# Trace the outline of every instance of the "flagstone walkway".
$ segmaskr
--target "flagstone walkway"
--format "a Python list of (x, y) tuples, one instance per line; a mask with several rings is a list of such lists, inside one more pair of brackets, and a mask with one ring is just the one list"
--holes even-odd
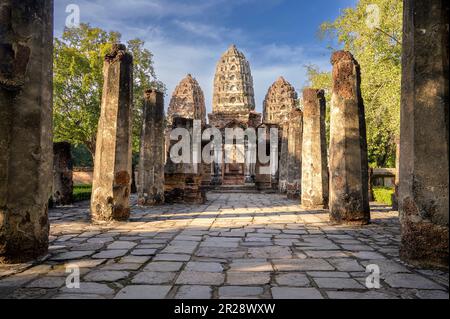
[[(0, 298), (175, 298), (186, 299), (223, 298), (227, 299), (270, 298), (312, 299), (325, 298), (342, 299), (372, 298), (448, 298), (448, 272), (415, 269), (401, 263), (398, 258), (399, 236), (398, 213), (378, 205), (372, 205), (373, 224), (362, 228), (329, 226), (327, 211), (303, 211), (297, 203), (277, 194), (220, 194), (210, 193), (206, 204), (193, 206), (177, 205), (148, 208), (133, 206), (131, 220), (125, 223), (90, 224), (88, 202), (81, 203), (76, 207), (50, 210), (51, 231), (49, 255), (35, 263), (0, 266)], [(380, 289), (367, 289), (366, 282), (368, 265), (380, 267)], [(66, 284), (74, 276), (74, 265), (80, 268), (80, 288), (68, 288)]]

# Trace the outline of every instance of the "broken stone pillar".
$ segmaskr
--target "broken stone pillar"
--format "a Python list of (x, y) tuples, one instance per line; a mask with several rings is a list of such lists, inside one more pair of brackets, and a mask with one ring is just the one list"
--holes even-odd
[(304, 105), (303, 116), (303, 134), (302, 157), (301, 203), (304, 208), (327, 208), (328, 204), (329, 184), (327, 156), (326, 135), (325, 117), (326, 111), (326, 102), (323, 90), (313, 89), (305, 89), (303, 92), (303, 101)]
[[(279, 189), (279, 152), (281, 145), (280, 127), (276, 124), (271, 124), (263, 123), (257, 127), (258, 140), (257, 149), (257, 157), (256, 166), (255, 185), (257, 190), (269, 193), (277, 192)], [(273, 135), (274, 130), (277, 130), (277, 135)], [(266, 158), (260, 156), (265, 153)], [(276, 140), (272, 140), (276, 138)]]
[(402, 259), (412, 264), (423, 267), (448, 267), (449, 249), (449, 179), (449, 104), (449, 2), (442, 0), (404, 0), (404, 9), (402, 97), (401, 109), (400, 176), (399, 200), (401, 231), (401, 244), (400, 255)]
[(330, 199), (329, 206), (331, 223), (341, 223), (363, 225), (370, 223), (369, 191), (368, 186), (369, 181), (368, 172), (367, 143), (364, 104), (362, 99), (360, 85), (361, 81), (359, 64), (349, 52), (339, 51), (333, 54), (331, 60), (333, 67), (332, 78), (333, 76), (332, 99), (330, 117), (330, 148), (329, 152), (330, 190)]
[(164, 94), (155, 90), (146, 90), (144, 100), (144, 108), (143, 123), (141, 135), (140, 155), (139, 164), (139, 180), (138, 203), (145, 206), (160, 205), (164, 203), (164, 153), (165, 149), (164, 120)]
[(53, 155), (52, 134), (52, 113), (53, 17), (53, 0), (10, 0), (0, 2), (0, 263), (26, 262), (45, 254), (48, 249), (49, 224), (48, 215), (48, 206), (52, 188)]
[(288, 162), (287, 164), (288, 158), (288, 130), (289, 126), (287, 122), (283, 124), (280, 131), (281, 135), (281, 144), (279, 162), (279, 182), (278, 180), (279, 188), (279, 192), (283, 194), (287, 193)]
[[(170, 140), (170, 145), (167, 151), (167, 161), (165, 167), (165, 202), (171, 204), (175, 203), (184, 204), (204, 204), (206, 201), (206, 194), (205, 190), (202, 186), (203, 172), (201, 161), (201, 154), (195, 154), (194, 149), (194, 120), (185, 118), (175, 117), (172, 122), (172, 130), (181, 129), (186, 130), (188, 134), (184, 138), (190, 141), (184, 140), (186, 148), (178, 149), (179, 144), (182, 139), (178, 140)], [(170, 155), (173, 147), (177, 147), (173, 154), (178, 154), (183, 158), (175, 159)], [(193, 156), (197, 156), (196, 163)], [(200, 144), (201, 142), (201, 134), (200, 136)]]
[(374, 170), (373, 168), (369, 168), (368, 175), (368, 198), (369, 202), (374, 202), (375, 200), (375, 195), (373, 189), (373, 182)]
[(52, 200), (53, 204), (60, 205), (68, 205), (73, 203), (73, 168), (71, 152), (71, 147), (70, 143), (65, 142), (53, 143), (53, 183)]
[(130, 214), (129, 201), (131, 182), (132, 160), (132, 124), (131, 120), (132, 106), (132, 86), (133, 58), (126, 50), (125, 46), (121, 44), (114, 44), (110, 53), (105, 56), (104, 67), (104, 83), (100, 117), (97, 134), (91, 207), (92, 219), (99, 221), (123, 221), (128, 219)]
[(289, 114), (288, 143), (287, 172), (287, 198), (294, 200), (300, 199), (301, 190), (302, 150), (303, 128), (303, 114), (301, 110), (295, 109)]

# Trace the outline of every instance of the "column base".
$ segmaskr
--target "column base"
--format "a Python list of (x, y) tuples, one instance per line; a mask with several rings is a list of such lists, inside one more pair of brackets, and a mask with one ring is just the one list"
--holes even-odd
[(444, 269), (449, 270), (449, 228), (428, 222), (413, 222), (409, 220), (402, 220), (401, 222), (402, 236), (400, 252), (400, 258), (404, 261), (418, 267)]

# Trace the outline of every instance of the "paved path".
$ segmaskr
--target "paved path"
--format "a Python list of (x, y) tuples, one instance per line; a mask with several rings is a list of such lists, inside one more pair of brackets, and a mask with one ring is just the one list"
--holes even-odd
[[(133, 207), (130, 223), (90, 224), (87, 202), (73, 208), (55, 209), (50, 211), (51, 229), (50, 254), (38, 263), (0, 266), (0, 298), (238, 298), (294, 298), (448, 298), (448, 273), (444, 272), (414, 269), (398, 261), (399, 229), (398, 214), (380, 206), (372, 205), (373, 224), (363, 228), (329, 226), (326, 211), (303, 211), (298, 204), (279, 195), (255, 194), (208, 194), (209, 202), (204, 205), (194, 206), (178, 205), (149, 208)], [(377, 265), (381, 272), (380, 289), (366, 289), (366, 265)], [(67, 270), (72, 271), (74, 264), (80, 268), (81, 282), (79, 290), (66, 288)]]

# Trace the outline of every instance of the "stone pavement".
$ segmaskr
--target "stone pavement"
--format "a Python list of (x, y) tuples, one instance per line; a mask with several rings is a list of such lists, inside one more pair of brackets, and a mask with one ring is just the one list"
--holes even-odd
[[(220, 194), (210, 193), (206, 205), (176, 205), (151, 208), (133, 207), (130, 222), (120, 223), (91, 224), (87, 202), (71, 208), (58, 208), (50, 211), (51, 231), (50, 254), (36, 263), (0, 266), (0, 298), (175, 298), (186, 299), (223, 298), (228, 299), (281, 298), (306, 299), (331, 298), (335, 299), (386, 298), (448, 298), (448, 272), (415, 269), (401, 263), (398, 258), (399, 234), (398, 214), (382, 206), (372, 205), (373, 224), (362, 228), (329, 226), (327, 211), (303, 211), (297, 203), (277, 194)], [(366, 265), (378, 265), (381, 272), (381, 289), (366, 289)], [(66, 267), (76, 265), (80, 268), (81, 283), (79, 289), (66, 287)]]

